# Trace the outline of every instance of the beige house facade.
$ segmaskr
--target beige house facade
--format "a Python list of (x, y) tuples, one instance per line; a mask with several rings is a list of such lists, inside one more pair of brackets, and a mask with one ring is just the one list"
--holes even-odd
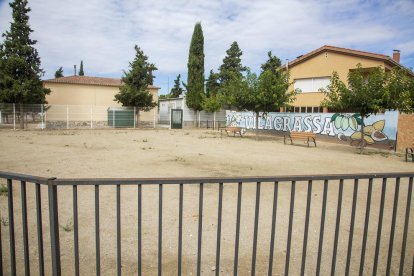
[(400, 52), (395, 50), (392, 57), (385, 55), (325, 45), (309, 53), (298, 57), (285, 65), (289, 72), (290, 76), (290, 80), (293, 84), (289, 89), (300, 89), (301, 93), (297, 95), (291, 111), (304, 113), (327, 112), (327, 109), (321, 107), (321, 103), (324, 98), (324, 93), (318, 91), (321, 88), (325, 88), (330, 82), (330, 78), (335, 70), (343, 82), (347, 84), (347, 78), (349, 71), (355, 69), (359, 63), (360, 65), (368, 70), (375, 67), (382, 67), (387, 71), (397, 66), (402, 67), (400, 63)]
[[(115, 102), (115, 96), (119, 91), (122, 84), (120, 79), (84, 76), (67, 76), (43, 81), (44, 87), (49, 88), (52, 92), (45, 98), (50, 106), (49, 115), (50, 119), (59, 119), (59, 117), (64, 117), (65, 109), (71, 111), (71, 117), (74, 120), (83, 120), (90, 117), (90, 112), (93, 112), (96, 120), (106, 120), (107, 116), (107, 109), (110, 107), (121, 107), (122, 104)], [(152, 122), (157, 115), (157, 106), (148, 112), (140, 112), (140, 121), (145, 121)], [(154, 102), (158, 102), (158, 93), (159, 87), (150, 85), (147, 90), (152, 94)], [(57, 112), (52, 112), (54, 110)]]

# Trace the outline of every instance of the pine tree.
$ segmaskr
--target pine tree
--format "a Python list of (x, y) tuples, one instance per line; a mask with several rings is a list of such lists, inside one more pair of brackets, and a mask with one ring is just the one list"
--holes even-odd
[(270, 50), (268, 53), (268, 59), (265, 63), (261, 65), (262, 72), (269, 70), (270, 71), (274, 74), (277, 75), (281, 73), (280, 68), (281, 64), (281, 60), (277, 57), (276, 56), (272, 56), (272, 52)]
[(178, 98), (181, 94), (182, 96), (183, 90), (180, 85), (181, 81), (180, 80), (181, 76), (180, 73), (174, 81), (174, 86), (171, 90), (169, 96), (173, 98)]
[(122, 78), (122, 85), (118, 94), (115, 95), (115, 99), (118, 103), (122, 103), (123, 106), (133, 106), (137, 108), (137, 117), (139, 122), (139, 111), (148, 111), (157, 105), (153, 100), (152, 94), (147, 91), (148, 86), (153, 84), (153, 71), (158, 70), (154, 64), (147, 62), (148, 58), (140, 48), (135, 44), (135, 49), (136, 53), (134, 61), (129, 63), (130, 70), (127, 72), (124, 71), (124, 75)]
[(37, 41), (30, 39), (30, 35), (33, 31), (30, 27), (28, 14), (31, 10), (27, 5), (27, 0), (15, 0), (9, 4), (12, 9), (12, 19), (10, 30), (3, 34), (4, 40), (0, 47), (0, 102), (9, 103), (14, 103), (19, 104), (21, 117), (20, 124), (21, 128), (24, 128), (24, 111), (23, 104), (42, 104), (46, 103), (45, 96), (50, 93), (49, 89), (44, 88), (40, 78), (45, 74), (41, 67), (41, 62), (37, 51), (34, 47)]
[(202, 96), (204, 93), (204, 39), (202, 30), (201, 23), (197, 23), (194, 28), (189, 51), (188, 70), (188, 78), (186, 88), (187, 88), (186, 101), (187, 106), (191, 108), (196, 112), (202, 110)]
[(64, 68), (60, 67), (59, 68), (55, 73), (55, 78), (57, 78), (64, 77), (63, 73), (63, 69)]
[(216, 95), (217, 94), (220, 87), (219, 78), (219, 74), (213, 72), (213, 70), (210, 70), (210, 74), (207, 80), (206, 81), (206, 96), (209, 97), (212, 95)]
[(83, 61), (83, 59), (80, 64), (80, 67), (78, 75), (80, 76), (84, 76)]
[(226, 51), (227, 55), (223, 60), (223, 64), (220, 66), (219, 71), (220, 80), (222, 85), (225, 85), (230, 79), (232, 75), (236, 77), (241, 77), (243, 72), (246, 71), (246, 67), (242, 66), (241, 60), (242, 52), (239, 47), (237, 42), (235, 40), (231, 45), (231, 47)]

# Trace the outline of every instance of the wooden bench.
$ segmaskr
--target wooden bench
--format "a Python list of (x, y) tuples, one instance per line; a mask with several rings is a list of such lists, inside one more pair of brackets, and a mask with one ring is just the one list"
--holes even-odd
[(287, 138), (290, 139), (291, 144), (293, 144), (293, 139), (299, 140), (303, 140), (307, 143), (308, 147), (310, 146), (309, 142), (313, 142), (316, 148), (316, 142), (315, 137), (316, 139), (316, 135), (315, 133), (307, 132), (298, 132), (292, 131), (288, 134), (285, 134), (284, 137), (284, 144), (286, 144), (286, 140)]
[(405, 161), (408, 162), (409, 158), (410, 155), (413, 163), (414, 161), (414, 143), (413, 143), (411, 148), (407, 147), (406, 150), (405, 157)]
[(242, 128), (240, 127), (228, 127), (230, 126), (223, 128), (220, 129), (221, 137), (223, 133), (224, 130), (226, 132), (228, 136), (230, 136), (229, 133), (233, 132), (233, 136), (234, 138), (236, 134), (239, 134), (242, 138)]

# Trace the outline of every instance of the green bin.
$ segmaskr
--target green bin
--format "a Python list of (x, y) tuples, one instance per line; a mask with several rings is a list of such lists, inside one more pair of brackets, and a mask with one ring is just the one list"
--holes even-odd
[(116, 107), (110, 107), (112, 108), (108, 108), (108, 126), (116, 128), (125, 128), (134, 127), (134, 119), (135, 113), (134, 115), (134, 110)]

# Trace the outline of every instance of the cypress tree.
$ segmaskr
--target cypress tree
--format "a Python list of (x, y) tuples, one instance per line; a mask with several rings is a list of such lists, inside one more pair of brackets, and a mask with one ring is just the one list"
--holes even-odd
[(204, 93), (204, 39), (202, 30), (201, 23), (196, 23), (193, 33), (192, 37), (189, 51), (188, 70), (188, 78), (186, 88), (187, 88), (186, 101), (187, 106), (191, 108), (196, 112), (202, 110), (202, 96)]
[(7, 31), (3, 34), (4, 40), (0, 47), (0, 102), (19, 104), (21, 117), (20, 122), (21, 128), (24, 128), (24, 111), (23, 104), (46, 104), (45, 96), (50, 93), (49, 89), (44, 88), (40, 78), (45, 74), (41, 67), (41, 62), (37, 50), (33, 47), (38, 41), (30, 39), (30, 35), (33, 31), (30, 27), (28, 14), (31, 10), (27, 5), (27, 0), (16, 0), (9, 4), (12, 9), (12, 20), (9, 31)]
[(77, 75), (81, 76), (84, 76), (83, 61), (83, 59), (80, 64), (79, 74)]

